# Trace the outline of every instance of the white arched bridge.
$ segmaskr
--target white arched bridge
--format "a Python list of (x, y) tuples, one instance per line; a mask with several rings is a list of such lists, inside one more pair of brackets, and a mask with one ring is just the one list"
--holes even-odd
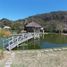
[(40, 33), (22, 33), (20, 34), (15, 34), (10, 37), (11, 38), (6, 39), (6, 42), (4, 42), (5, 46), (6, 49), (11, 50), (17, 46), (20, 46), (18, 45), (30, 39), (35, 38), (40, 36)]

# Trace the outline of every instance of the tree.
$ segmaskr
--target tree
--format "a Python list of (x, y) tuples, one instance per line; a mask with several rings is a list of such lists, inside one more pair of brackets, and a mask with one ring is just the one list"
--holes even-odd
[(64, 28), (64, 24), (62, 23), (58, 23), (56, 26), (56, 30), (58, 30), (60, 34), (63, 32)]

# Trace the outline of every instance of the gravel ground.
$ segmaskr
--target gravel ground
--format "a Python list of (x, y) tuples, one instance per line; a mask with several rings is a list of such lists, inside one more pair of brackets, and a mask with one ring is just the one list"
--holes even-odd
[(62, 50), (58, 49), (60, 50), (53, 49), (55, 50), (50, 49), (48, 50), (43, 49), (45, 50), (31, 50), (19, 51), (15, 51), (15, 57), (13, 61), (13, 63), (11, 67), (67, 67), (67, 50)]
[(0, 67), (5, 67), (5, 64), (8, 58), (11, 56), (9, 52), (8, 51), (4, 51), (3, 54), (3, 56), (0, 60)]
[[(25, 50), (15, 51), (11, 51), (15, 53), (15, 56), (13, 60), (11, 61), (13, 61), (11, 65), (11, 67), (67, 67), (67, 49), (61, 49), (63, 50), (59, 49), (44, 49), (40, 50)], [(4, 60), (0, 61), (0, 67), (3, 67), (4, 67), (3, 63), (4, 65), (7, 59)], [(8, 52), (4, 52), (7, 54), (6, 57), (7, 55), (9, 56), (5, 58), (8, 58), (10, 56)], [(1, 65), (1, 63), (2, 63), (2, 64)], [(3, 65), (3, 66), (2, 66), (2, 65)]]

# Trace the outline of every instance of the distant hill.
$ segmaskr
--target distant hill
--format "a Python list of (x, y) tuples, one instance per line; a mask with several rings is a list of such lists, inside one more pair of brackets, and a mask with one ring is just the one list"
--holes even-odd
[(29, 17), (28, 19), (31, 19), (35, 21), (39, 21), (40, 23), (44, 23), (45, 25), (45, 22), (50, 23), (55, 22), (59, 21), (57, 22), (67, 23), (67, 11), (59, 11), (55, 12), (52, 12), (43, 14), (39, 14), (34, 16)]
[(45, 29), (45, 31), (54, 32), (61, 32), (62, 31), (67, 32), (67, 11), (56, 11), (48, 13), (39, 14), (32, 16), (29, 17), (24, 20), (28, 23), (32, 21), (34, 21), (38, 23), (44, 27)]
[[(12, 29), (23, 29), (25, 24), (30, 23), (28, 22), (34, 21), (38, 23), (44, 27), (46, 31), (51, 31), (51, 32), (60, 30), (61, 31), (66, 31), (67, 29), (67, 11), (56, 11), (48, 13), (39, 14), (32, 16), (29, 17), (24, 19), (20, 19), (15, 21), (9, 20), (4, 18), (0, 20), (0, 25), (6, 25), (12, 27)], [(14, 22), (14, 23), (13, 24), (13, 22)]]

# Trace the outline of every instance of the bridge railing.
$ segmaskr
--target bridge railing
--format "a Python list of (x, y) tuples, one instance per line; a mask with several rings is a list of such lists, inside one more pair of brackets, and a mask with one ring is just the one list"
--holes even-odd
[(26, 41), (27, 40), (28, 40), (35, 37), (39, 37), (39, 33), (23, 33), (19, 34), (13, 34), (12, 37), (11, 37), (7, 39), (8, 41), (6, 45), (5, 45), (7, 49), (11, 50), (12, 49), (21, 43)]
[(11, 49), (19, 44), (24, 41), (30, 38), (33, 38), (30, 36), (34, 36), (30, 33), (25, 33), (21, 34), (18, 34), (17, 36), (17, 34), (13, 36), (10, 38), (8, 38), (8, 43), (6, 45), (7, 49)]

